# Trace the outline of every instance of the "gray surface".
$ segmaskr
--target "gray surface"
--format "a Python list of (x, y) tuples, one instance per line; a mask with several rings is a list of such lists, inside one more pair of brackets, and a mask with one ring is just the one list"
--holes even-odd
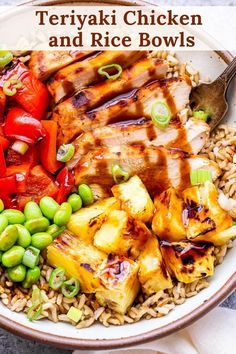
[[(13, 354), (50, 354), (66, 354), (71, 352), (69, 351), (52, 348), (44, 345), (42, 345), (32, 341), (27, 341), (9, 333), (4, 330), (0, 329), (0, 353)], [(160, 0), (152, 0), (159, 4), (166, 5), (174, 4), (172, 5), (209, 5), (236, 5), (236, 0), (228, 1), (230, 0), (201, 0), (197, 1), (191, 0), (176, 0), (172, 1)], [(226, 299), (222, 305), (223, 306), (236, 309), (236, 290), (231, 296)], [(0, 5), (10, 5), (17, 4), (21, 2), (25, 2), (27, 0), (0, 0)]]

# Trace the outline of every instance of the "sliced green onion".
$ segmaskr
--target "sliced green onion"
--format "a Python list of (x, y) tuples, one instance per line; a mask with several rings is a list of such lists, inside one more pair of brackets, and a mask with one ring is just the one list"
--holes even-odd
[(57, 268), (52, 271), (52, 272), (49, 279), (49, 283), (50, 287), (54, 290), (58, 290), (62, 285), (64, 281), (65, 271), (63, 268)]
[(167, 104), (163, 102), (159, 101), (153, 104), (151, 108), (151, 115), (154, 125), (160, 128), (165, 128), (168, 126), (171, 119), (171, 112)]
[(22, 88), (23, 84), (20, 80), (10, 79), (8, 81), (4, 82), (3, 86), (3, 90), (4, 94), (8, 96), (12, 96), (16, 94), (18, 89)]
[(236, 154), (234, 154), (233, 157), (233, 163), (236, 163)]
[(75, 148), (73, 144), (64, 144), (60, 146), (57, 153), (57, 160), (62, 162), (66, 162), (70, 161), (74, 154), (75, 150)]
[(202, 110), (198, 110), (200, 111), (194, 111), (193, 113), (193, 117), (203, 120), (203, 121), (207, 122), (208, 118), (209, 118), (209, 114)]
[(212, 174), (210, 170), (198, 169), (200, 170), (194, 170), (190, 171), (190, 177), (191, 185), (197, 185), (205, 183), (207, 181), (212, 181)]
[(67, 314), (68, 319), (69, 319), (75, 322), (76, 323), (78, 323), (80, 320), (82, 316), (82, 311), (78, 309), (73, 306), (71, 306)]
[(37, 319), (40, 315), (42, 311), (42, 297), (40, 289), (36, 288), (35, 288), (32, 293), (31, 302), (32, 300), (32, 305), (29, 309), (27, 313), (27, 318), (31, 321), (33, 321)]
[(80, 284), (78, 280), (74, 278), (72, 278), (64, 282), (61, 288), (61, 291), (63, 295), (67, 298), (72, 298), (77, 295), (80, 289)]
[(40, 250), (32, 246), (29, 246), (25, 251), (22, 262), (24, 265), (30, 268), (33, 268), (38, 264), (39, 260)]
[(111, 170), (113, 179), (116, 184), (119, 184), (125, 182), (129, 179), (129, 173), (123, 170), (120, 165), (116, 164), (113, 164)]
[[(121, 76), (122, 72), (122, 67), (118, 64), (111, 64), (103, 66), (98, 69), (98, 73), (101, 75), (106, 76), (107, 80), (108, 79), (114, 80)], [(116, 69), (118, 73), (111, 75), (106, 71), (105, 70), (107, 69)]]
[(13, 54), (10, 51), (6, 50), (0, 50), (0, 69), (1, 69), (11, 62), (13, 58)]
[(26, 143), (22, 141), (16, 140), (18, 141), (15, 141), (11, 147), (11, 149), (17, 152), (22, 155), (24, 155), (27, 151), (29, 147), (30, 146)]

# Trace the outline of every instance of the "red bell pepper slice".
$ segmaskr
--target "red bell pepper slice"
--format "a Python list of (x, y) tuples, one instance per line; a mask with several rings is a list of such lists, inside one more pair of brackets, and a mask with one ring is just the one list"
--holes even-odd
[(1, 177), (5, 176), (6, 170), (6, 164), (3, 148), (1, 144), (0, 145), (0, 177)]
[(59, 204), (66, 201), (68, 196), (71, 192), (75, 185), (74, 177), (71, 171), (66, 167), (64, 167), (59, 173), (57, 176), (56, 181), (59, 186), (59, 190), (57, 195), (56, 200)]
[(38, 203), (43, 196), (52, 196), (54, 199), (58, 192), (58, 188), (53, 179), (45, 170), (42, 166), (38, 165), (31, 170), (27, 180), (27, 187), (26, 192), (17, 195), (18, 208), (23, 209), (25, 205), (28, 201), (35, 201)]
[(6, 176), (15, 176), (16, 180), (17, 189), (17, 193), (22, 193), (26, 192), (27, 188), (27, 180), (29, 175), (30, 169), (30, 164), (23, 164), (21, 165), (17, 165), (15, 166), (13, 165), (9, 167), (7, 167), (6, 172)]
[(10, 148), (7, 151), (6, 160), (7, 166), (16, 165), (21, 165), (27, 163), (29, 163), (31, 167), (31, 168), (39, 164), (38, 148), (33, 145), (31, 146), (30, 146), (26, 153), (23, 155), (22, 155), (15, 151)]
[(17, 188), (16, 179), (15, 175), (13, 176), (12, 176), (0, 178), (0, 198), (3, 200), (5, 208), (16, 208), (16, 202), (14, 197), (11, 196), (17, 193)]
[(42, 139), (46, 135), (45, 131), (40, 122), (31, 115), (22, 109), (18, 107), (14, 107), (8, 112), (5, 123), (4, 132), (7, 137), (16, 139), (21, 140), (27, 143), (32, 144), (36, 143)]
[(4, 116), (6, 101), (6, 97), (4, 93), (3, 92), (2, 88), (0, 86), (0, 123), (1, 125), (4, 121)]
[(49, 96), (48, 91), (45, 85), (33, 75), (23, 63), (16, 60), (12, 62), (12, 66), (4, 72), (0, 79), (0, 86), (3, 86), (4, 82), (10, 79), (18, 80), (22, 82), (23, 84), (22, 88), (18, 89), (16, 94), (12, 98), (17, 102), (28, 112), (38, 119), (41, 119), (45, 113), (49, 103)]
[(0, 146), (2, 146), (2, 148), (4, 151), (8, 149), (6, 148), (8, 148), (10, 144), (9, 140), (8, 140), (2, 136), (0, 136)]
[(46, 132), (46, 135), (39, 145), (40, 157), (41, 162), (44, 168), (48, 171), (53, 174), (62, 167), (63, 164), (56, 160), (57, 148), (57, 124), (55, 121), (47, 120), (42, 120), (41, 123)]

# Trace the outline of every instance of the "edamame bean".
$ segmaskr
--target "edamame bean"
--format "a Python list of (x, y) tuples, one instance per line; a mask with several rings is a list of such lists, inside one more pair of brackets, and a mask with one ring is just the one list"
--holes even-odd
[(55, 224), (52, 224), (52, 226), (51, 224), (47, 230), (47, 234), (48, 233), (52, 236), (53, 240), (61, 234), (65, 229), (65, 227), (64, 226), (60, 227)]
[(1, 213), (4, 209), (4, 204), (1, 198), (0, 201), (0, 211)]
[(36, 266), (32, 269), (28, 269), (24, 280), (22, 284), (22, 287), (26, 289), (30, 288), (33, 284), (36, 284), (40, 276), (40, 268), (37, 266)]
[(26, 267), (23, 265), (21, 264), (14, 267), (10, 268), (7, 269), (7, 273), (10, 280), (14, 282), (21, 282), (25, 279), (26, 273)]
[(63, 202), (60, 207), (56, 213), (54, 217), (54, 223), (59, 226), (64, 226), (69, 222), (72, 212), (72, 208), (70, 204), (66, 202)]
[(16, 224), (18, 225), (14, 225), (17, 227), (18, 233), (17, 245), (22, 246), (20, 247), (27, 248), (31, 243), (31, 236), (29, 232), (23, 225), (19, 224)]
[(6, 267), (8, 268), (16, 266), (20, 264), (23, 258), (23, 257), (25, 250), (23, 247), (19, 246), (14, 246), (11, 248), (2, 255), (2, 264)]
[(8, 225), (8, 221), (7, 217), (1, 214), (0, 215), (0, 234)]
[(67, 201), (71, 206), (72, 207), (72, 211), (75, 212), (79, 210), (82, 206), (82, 201), (81, 197), (77, 194), (75, 193), (70, 195)]
[(82, 200), (84, 206), (86, 206), (92, 204), (94, 200), (93, 195), (91, 188), (88, 185), (84, 184), (80, 184), (78, 188), (78, 192)]
[(45, 217), (52, 220), (54, 217), (56, 213), (60, 206), (59, 205), (53, 198), (49, 197), (45, 196), (47, 197), (43, 197), (40, 201), (40, 206), (41, 210)]
[(10, 249), (16, 242), (18, 237), (18, 231), (16, 226), (14, 225), (10, 225), (5, 228), (5, 230), (1, 233), (0, 238), (0, 250), (2, 251), (6, 251)]
[(25, 217), (23, 213), (21, 211), (13, 209), (7, 209), (2, 212), (2, 215), (5, 215), (7, 217), (9, 225), (10, 224), (23, 224), (25, 221)]
[(51, 244), (53, 240), (51, 235), (49, 233), (45, 232), (40, 232), (38, 233), (37, 233), (32, 236), (31, 243), (32, 246), (40, 250), (41, 250), (50, 245)]
[(38, 233), (39, 232), (43, 232), (47, 230), (50, 224), (48, 219), (44, 217), (40, 217), (42, 218), (39, 218), (27, 221), (25, 224), (26, 229), (32, 234)]
[(37, 203), (32, 201), (31, 201), (26, 204), (24, 209), (24, 213), (26, 220), (26, 221), (39, 218), (43, 216), (41, 211)]

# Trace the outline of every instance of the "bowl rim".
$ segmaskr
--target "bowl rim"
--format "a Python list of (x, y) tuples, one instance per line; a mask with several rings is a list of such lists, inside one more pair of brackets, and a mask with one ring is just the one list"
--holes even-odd
[[(29, 340), (36, 340), (36, 341), (46, 345), (51, 345), (60, 348), (74, 350), (74, 349), (87, 350), (97, 350), (114, 349), (134, 346), (162, 338), (182, 329), (188, 326), (205, 315), (224, 300), (229, 295), (233, 292), (236, 287), (236, 271), (218, 291), (211, 296), (208, 300), (186, 315), (172, 322), (157, 329), (151, 330), (141, 335), (134, 335), (126, 338), (112, 339), (79, 339), (67, 337), (63, 337), (55, 334), (47, 333), (28, 327), (5, 316), (0, 314), (0, 327), (14, 334)], [(156, 5), (150, 0), (99, 0), (83, 0), (34, 0), (22, 3), (21, 5), (58, 5), (68, 3), (95, 2), (100, 3), (123, 5), (127, 6), (136, 5)], [(215, 51), (222, 60), (227, 64), (233, 59), (233, 55), (227, 51)]]

